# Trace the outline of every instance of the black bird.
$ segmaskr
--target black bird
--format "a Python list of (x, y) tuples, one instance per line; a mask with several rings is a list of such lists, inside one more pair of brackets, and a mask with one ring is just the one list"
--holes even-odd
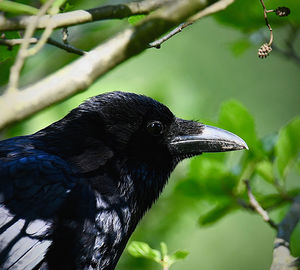
[(32, 135), (12, 138), (0, 142), (0, 269), (93, 269), (110, 270), (114, 268), (130, 236), (141, 218), (159, 196), (170, 174), (180, 160), (207, 152), (229, 151), (248, 148), (246, 143), (236, 135), (218, 128), (176, 118), (167, 107), (150, 98), (132, 93), (112, 92), (93, 97), (82, 104), (60, 120)]

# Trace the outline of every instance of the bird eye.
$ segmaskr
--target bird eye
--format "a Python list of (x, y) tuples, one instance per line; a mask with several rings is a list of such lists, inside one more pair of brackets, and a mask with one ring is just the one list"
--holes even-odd
[(147, 128), (148, 132), (152, 134), (153, 136), (157, 136), (162, 134), (163, 132), (163, 124), (159, 121), (152, 121), (147, 124)]

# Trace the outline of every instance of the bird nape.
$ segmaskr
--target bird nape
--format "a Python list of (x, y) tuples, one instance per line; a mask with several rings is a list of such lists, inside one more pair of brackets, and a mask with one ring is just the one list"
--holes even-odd
[(96, 269), (107, 270), (114, 269), (129, 238), (139, 221), (158, 197), (166, 183), (171, 172), (181, 160), (206, 152), (217, 152), (247, 149), (246, 143), (236, 135), (224, 130), (192, 121), (188, 121), (175, 117), (166, 106), (148, 97), (131, 93), (111, 92), (91, 98), (73, 110), (62, 119), (32, 135), (11, 138), (0, 142), (0, 269)]

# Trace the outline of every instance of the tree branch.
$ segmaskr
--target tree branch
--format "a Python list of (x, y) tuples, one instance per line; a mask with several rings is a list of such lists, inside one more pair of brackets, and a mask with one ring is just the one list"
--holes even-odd
[[(68, 52), (73, 53), (79, 55), (84, 55), (86, 52), (73, 46), (69, 44), (61, 43), (51, 38), (48, 38), (47, 43), (54, 46), (64, 50)], [(22, 44), (22, 42), (25, 40), (21, 38), (19, 39), (0, 39), (0, 45), (2, 45), (6, 46), (10, 48), (14, 46)], [(29, 39), (29, 43), (31, 44), (35, 44), (38, 43), (39, 39), (40, 38), (33, 37)]]
[(173, 0), (172, 2), (149, 15), (134, 27), (130, 27), (121, 32), (72, 63), (51, 75), (33, 85), (28, 87), (17, 93), (8, 93), (2, 96), (0, 100), (0, 106), (3, 112), (0, 116), (0, 129), (16, 121), (21, 120), (46, 107), (68, 97), (85, 89), (93, 83), (96, 79), (127, 59), (138, 54), (147, 48), (149, 43), (170, 29), (193, 15), (213, 2), (213, 0), (209, 0), (205, 1), (201, 0), (188, 1), (178, 0)]
[[(268, 44), (268, 46), (271, 46), (273, 41), (273, 31), (271, 26), (268, 21), (267, 13), (269, 13), (269, 12), (266, 8), (265, 4), (263, 0), (260, 0), (262, 6), (264, 11), (264, 16), (265, 22), (270, 32), (270, 38)], [(274, 10), (270, 11), (273, 12), (273, 11)]]
[[(64, 13), (60, 13), (50, 17), (50, 15), (45, 15), (39, 18), (39, 21), (36, 27), (38, 29), (42, 29), (46, 28), (47, 24), (51, 21), (53, 29), (58, 28), (75, 25), (96, 21), (102, 20), (113, 19), (120, 19), (139, 14), (147, 14), (152, 11), (155, 10), (171, 0), (145, 0), (140, 2), (132, 2), (127, 4), (109, 5), (86, 10), (78, 10)], [(2, 16), (0, 19), (0, 31), (22, 30), (26, 28), (30, 21), (35, 19), (36, 16), (21, 16), (10, 18), (6, 18)]]
[(61, 43), (51, 38), (50, 37), (47, 41), (48, 44), (55, 46), (68, 52), (73, 53), (79, 55), (84, 55), (86, 53), (85, 51), (80, 49), (73, 46), (68, 43)]
[(255, 211), (262, 217), (265, 222), (266, 222), (272, 227), (276, 229), (277, 229), (277, 225), (275, 223), (269, 216), (268, 212), (264, 210), (257, 200), (256, 199), (253, 194), (251, 188), (249, 181), (250, 180), (246, 180), (243, 182), (245, 182), (247, 189), (249, 200), (250, 205), (253, 209)]
[(300, 195), (299, 195), (293, 199), (293, 202), (288, 212), (282, 221), (277, 225), (271, 220), (268, 214), (260, 205), (257, 201), (252, 193), (249, 181), (245, 180), (246, 185), (250, 204), (248, 205), (243, 201), (238, 201), (244, 208), (249, 209), (255, 211), (268, 223), (277, 230), (277, 235), (274, 241), (273, 261), (270, 270), (297, 270), (300, 265), (300, 259), (296, 258), (291, 255), (290, 247), (290, 239), (293, 232), (300, 219)]
[(300, 264), (299, 258), (294, 258), (291, 254), (289, 246), (291, 235), (294, 230), (300, 219), (300, 194), (294, 200), (288, 212), (282, 221), (279, 223), (277, 235), (274, 242), (273, 261), (271, 266), (271, 270), (297, 270)]
[[(204, 17), (217, 12), (223, 10), (228, 6), (234, 2), (234, 0), (222, 0), (215, 3), (189, 18), (187, 22), (181, 24), (166, 35), (159, 39), (155, 41), (150, 43), (149, 46), (150, 47), (160, 48), (161, 44), (180, 32), (186, 27), (189, 26), (198, 20)], [(72, 53), (74, 53), (82, 56), (85, 52), (72, 46), (67, 44), (68, 43), (63, 44), (49, 38), (47, 43)], [(21, 44), (23, 39), (0, 39), (0, 45), (6, 45), (10, 47)], [(31, 45), (37, 43), (38, 39), (33, 37), (30, 41)]]
[(222, 0), (215, 3), (189, 18), (186, 22), (181, 24), (166, 35), (159, 39), (149, 44), (149, 47), (154, 47), (159, 49), (160, 48), (162, 43), (163, 43), (169, 39), (183, 30), (183, 29), (192, 24), (198, 20), (204, 17), (217, 12), (223, 10), (228, 6), (234, 2), (234, 0)]

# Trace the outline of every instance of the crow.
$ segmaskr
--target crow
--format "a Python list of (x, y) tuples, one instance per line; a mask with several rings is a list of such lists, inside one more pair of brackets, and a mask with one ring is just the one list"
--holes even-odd
[(0, 269), (89, 269), (110, 270), (114, 269), (130, 236), (145, 213), (156, 200), (164, 187), (171, 172), (181, 160), (206, 152), (214, 152), (247, 149), (246, 143), (236, 135), (224, 130), (193, 121), (188, 121), (175, 117), (166, 106), (146, 96), (122, 92), (111, 92), (92, 97), (74, 109), (62, 119), (31, 135), (11, 138), (0, 142)]

